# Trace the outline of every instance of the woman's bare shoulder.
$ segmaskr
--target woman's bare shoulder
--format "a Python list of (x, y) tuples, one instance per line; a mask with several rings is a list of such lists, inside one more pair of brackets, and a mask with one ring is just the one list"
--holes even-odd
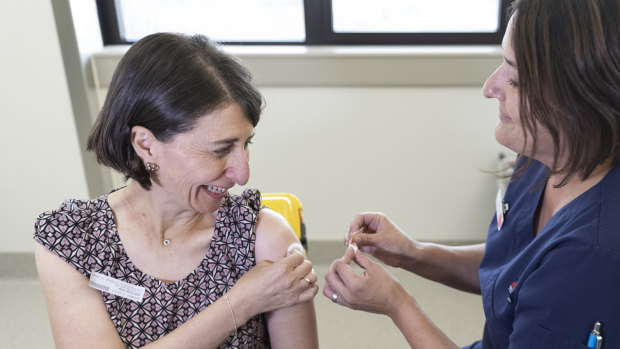
[(259, 214), (259, 218), (256, 225), (256, 261), (269, 260), (274, 261), (286, 256), (288, 247), (295, 243), (299, 244), (299, 240), (290, 226), (284, 217), (275, 211), (267, 208), (262, 208)]

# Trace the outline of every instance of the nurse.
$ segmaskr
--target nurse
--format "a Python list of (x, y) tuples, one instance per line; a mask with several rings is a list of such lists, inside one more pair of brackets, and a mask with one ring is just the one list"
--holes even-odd
[[(519, 154), (512, 179), (498, 211), (490, 225), (486, 244), (454, 247), (417, 242), (381, 213), (361, 213), (351, 223), (345, 242), (350, 245), (343, 258), (335, 261), (326, 276), (324, 295), (340, 306), (388, 315), (414, 348), (454, 348), (458, 347), (424, 313), (413, 296), (379, 264), (367, 257), (367, 252), (383, 262), (455, 288), (480, 294), (487, 320), (482, 339), (466, 348), (587, 348), (589, 335), (595, 323), (599, 321), (603, 348), (620, 348), (620, 168), (620, 0), (516, 0), (511, 7), (509, 23), (502, 44), (504, 62), (485, 83), (483, 94), (500, 102), (495, 137), (498, 142)], [(365, 269), (361, 275), (353, 271), (351, 261)]]

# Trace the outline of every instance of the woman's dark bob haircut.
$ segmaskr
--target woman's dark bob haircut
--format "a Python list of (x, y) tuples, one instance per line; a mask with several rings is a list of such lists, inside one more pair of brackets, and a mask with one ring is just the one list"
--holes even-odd
[[(583, 180), (589, 177), (597, 166), (611, 159), (612, 166), (619, 166), (620, 159), (620, 2), (616, 0), (518, 0), (513, 2), (509, 16), (513, 16), (512, 41), (517, 65), (520, 100), (520, 116), (525, 129), (532, 135), (536, 134), (536, 122), (550, 131), (556, 151), (555, 160), (551, 173), (564, 174), (563, 186), (570, 177), (577, 175)], [(533, 135), (534, 150), (537, 141)], [(558, 160), (567, 160), (560, 164)]]
[(104, 105), (89, 136), (87, 150), (94, 151), (99, 163), (112, 168), (125, 175), (126, 179), (134, 179), (147, 191), (152, 185), (149, 173), (132, 147), (130, 133), (133, 126), (142, 126), (150, 130), (159, 141), (170, 141), (176, 135), (191, 131), (199, 118), (236, 102), (254, 127), (259, 121), (263, 103), (262, 96), (252, 84), (250, 71), (236, 58), (222, 51), (216, 43), (201, 35), (192, 36), (169, 33), (157, 33), (145, 37), (131, 46), (120, 62), (114, 73)]

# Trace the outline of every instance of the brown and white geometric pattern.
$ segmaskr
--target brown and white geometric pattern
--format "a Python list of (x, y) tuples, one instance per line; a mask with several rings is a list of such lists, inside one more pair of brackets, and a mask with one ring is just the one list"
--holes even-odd
[[(56, 210), (42, 213), (36, 221), (34, 238), (87, 277), (94, 271), (145, 288), (143, 301), (138, 302), (102, 291), (102, 296), (111, 319), (127, 348), (141, 347), (165, 335), (213, 303), (232, 287), (239, 278), (255, 265), (255, 226), (260, 208), (260, 192), (255, 189), (246, 189), (241, 196), (226, 195), (218, 212), (214, 234), (208, 251), (201, 264), (185, 278), (174, 283), (165, 283), (145, 274), (135, 267), (127, 255), (118, 235), (112, 211), (107, 202), (107, 194), (92, 200), (67, 200)], [(257, 315), (238, 328), (236, 340), (232, 334), (219, 348), (269, 348), (269, 340), (263, 315)], [(222, 326), (231, 327), (231, 317), (221, 318)], [(209, 336), (209, 330), (205, 329), (204, 335)]]

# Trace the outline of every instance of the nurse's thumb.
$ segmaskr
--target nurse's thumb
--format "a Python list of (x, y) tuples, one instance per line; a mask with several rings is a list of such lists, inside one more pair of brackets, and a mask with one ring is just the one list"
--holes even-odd
[(358, 233), (354, 234), (351, 238), (350, 243), (355, 243), (358, 247), (365, 246), (375, 246), (376, 240), (376, 234)]

